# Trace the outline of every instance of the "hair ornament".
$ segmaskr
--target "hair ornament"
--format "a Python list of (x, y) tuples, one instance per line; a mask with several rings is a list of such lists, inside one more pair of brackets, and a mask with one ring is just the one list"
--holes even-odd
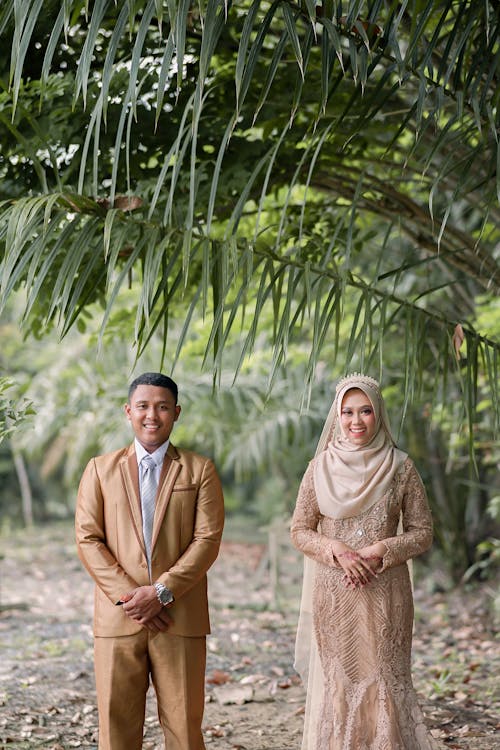
[(337, 383), (336, 390), (337, 394), (347, 385), (354, 381), (354, 382), (362, 384), (376, 390), (378, 392), (380, 392), (380, 386), (377, 380), (373, 378), (362, 373), (354, 372), (344, 377)]

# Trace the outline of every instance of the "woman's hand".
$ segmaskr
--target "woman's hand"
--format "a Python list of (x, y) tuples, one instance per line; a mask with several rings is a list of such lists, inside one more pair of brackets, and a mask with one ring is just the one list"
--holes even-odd
[(375, 573), (379, 571), (382, 566), (383, 558), (387, 550), (386, 546), (380, 541), (359, 550), (358, 551), (361, 556), (368, 562), (371, 568)]
[(371, 561), (364, 558), (360, 550), (357, 551), (342, 543), (338, 543), (335, 553), (336, 559), (344, 571), (343, 581), (347, 587), (352, 588), (365, 585), (376, 576), (375, 571), (372, 566)]

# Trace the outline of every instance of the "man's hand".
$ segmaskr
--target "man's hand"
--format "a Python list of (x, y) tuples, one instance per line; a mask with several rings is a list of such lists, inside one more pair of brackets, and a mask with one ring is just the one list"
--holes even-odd
[(121, 597), (125, 614), (149, 630), (154, 633), (166, 631), (172, 621), (166, 610), (172, 605), (163, 606), (158, 600), (155, 586), (142, 586), (135, 589)]

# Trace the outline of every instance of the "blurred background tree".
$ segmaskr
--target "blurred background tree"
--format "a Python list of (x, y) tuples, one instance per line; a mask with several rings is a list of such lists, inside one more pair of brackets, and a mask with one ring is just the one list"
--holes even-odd
[[(438, 538), (456, 578), (473, 562), (476, 547), (490, 532), (486, 507), (498, 493), (498, 288), (499, 164), (498, 125), (499, 13), (495, 3), (449, 2), (392, 3), (259, 1), (194, 3), (150, 0), (141, 2), (5, 0), (0, 11), (0, 227), (2, 332), (13, 336), (11, 354), (2, 353), (3, 370), (25, 389), (36, 408), (35, 431), (22, 436), (23, 453), (36, 463), (41, 490), (40, 518), (56, 511), (46, 498), (61, 495), (56, 508), (71, 512), (75, 480), (86, 457), (129, 437), (116, 427), (126, 379), (139, 368), (173, 370), (189, 406), (182, 439), (213, 454), (226, 474), (231, 506), (265, 520), (290, 511), (297, 485), (331, 400), (334, 380), (348, 370), (365, 370), (383, 379), (400, 442), (410, 449), (426, 479), (438, 524)], [(24, 339), (8, 323), (21, 321)], [(42, 491), (51, 476), (55, 489)], [(13, 506), (4, 500), (2, 516)]]

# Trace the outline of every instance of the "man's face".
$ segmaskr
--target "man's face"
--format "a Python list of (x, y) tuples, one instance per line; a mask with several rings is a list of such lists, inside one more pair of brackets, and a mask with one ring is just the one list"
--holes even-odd
[(159, 386), (145, 385), (139, 385), (131, 395), (130, 402), (125, 405), (125, 412), (132, 426), (135, 436), (145, 449), (151, 453), (168, 440), (175, 422), (178, 418), (181, 410), (180, 406), (176, 405), (174, 396), (170, 390)]

